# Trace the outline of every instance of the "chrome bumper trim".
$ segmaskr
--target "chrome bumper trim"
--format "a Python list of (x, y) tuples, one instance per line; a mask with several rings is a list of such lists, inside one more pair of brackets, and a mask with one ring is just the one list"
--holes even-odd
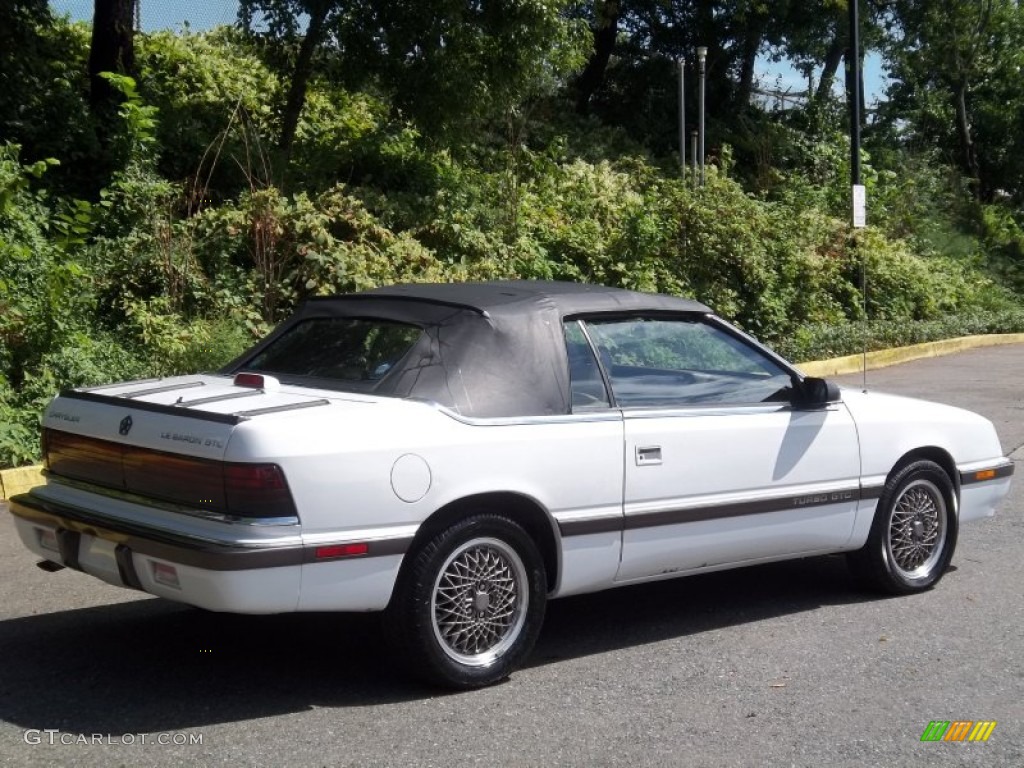
[[(178, 564), (214, 571), (232, 571), (291, 566), (320, 562), (330, 562), (335, 558), (316, 558), (316, 552), (324, 543), (314, 545), (261, 543), (240, 544), (190, 536), (107, 518), (94, 512), (22, 494), (10, 499), (10, 513), (16, 517), (57, 530), (63, 564), (72, 568), (78, 568), (78, 544), (82, 534), (110, 541), (126, 549), (127, 553), (118, 555), (119, 571), (123, 563), (131, 561), (130, 553), (136, 553)], [(412, 543), (412, 536), (366, 540), (367, 552), (347, 559), (403, 555)], [(133, 570), (121, 575), (126, 584), (131, 585)]]

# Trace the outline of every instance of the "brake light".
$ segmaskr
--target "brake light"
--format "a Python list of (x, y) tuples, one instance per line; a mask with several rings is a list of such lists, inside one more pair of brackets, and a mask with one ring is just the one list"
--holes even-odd
[(260, 374), (243, 372), (235, 375), (232, 383), (236, 386), (259, 389), (267, 392), (277, 392), (280, 388), (280, 382), (276, 377)]

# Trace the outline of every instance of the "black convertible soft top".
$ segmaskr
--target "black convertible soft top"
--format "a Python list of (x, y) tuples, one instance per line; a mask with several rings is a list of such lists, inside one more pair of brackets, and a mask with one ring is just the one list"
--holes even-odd
[(359, 293), (311, 299), (261, 343), (224, 369), (226, 373), (240, 372), (259, 351), (298, 324), (314, 318), (337, 317), (370, 318), (417, 325), (425, 331), (399, 364), (369, 390), (375, 394), (435, 401), (469, 417), (490, 418), (552, 415), (570, 413), (570, 389), (563, 320), (568, 317), (615, 313), (711, 313), (708, 307), (692, 300), (593, 285), (562, 282), (518, 280), (469, 283), (391, 285)]
[[(516, 280), (510, 281), (474, 282), (442, 284), (403, 284), (383, 287), (341, 298), (386, 296), (441, 303), (475, 309), (487, 313), (505, 312), (522, 314), (534, 311), (557, 311), (562, 317), (597, 312), (634, 311), (638, 310), (659, 311), (709, 312), (709, 308), (693, 300), (595, 285), (553, 281)], [(329, 297), (313, 301), (332, 301)]]

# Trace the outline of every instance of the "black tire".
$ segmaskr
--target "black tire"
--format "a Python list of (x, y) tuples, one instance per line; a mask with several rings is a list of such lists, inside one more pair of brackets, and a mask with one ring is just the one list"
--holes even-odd
[(920, 459), (893, 473), (887, 481), (878, 505), (867, 542), (863, 548), (846, 555), (853, 574), (866, 586), (890, 594), (906, 594), (925, 590), (935, 585), (948, 568), (956, 545), (958, 529), (954, 490), (948, 474), (935, 462)]
[(411, 560), (404, 569), (384, 617), (387, 636), (397, 656), (415, 675), (428, 682), (462, 690), (489, 685), (503, 679), (521, 665), (531, 651), (540, 631), (546, 607), (546, 576), (543, 561), (534, 541), (518, 524), (503, 515), (484, 513), (463, 519), (432, 538), (411, 555)]

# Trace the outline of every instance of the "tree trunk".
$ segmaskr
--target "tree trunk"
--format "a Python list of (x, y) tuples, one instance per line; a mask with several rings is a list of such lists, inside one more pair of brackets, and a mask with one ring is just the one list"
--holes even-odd
[(594, 51), (576, 84), (577, 92), (576, 110), (580, 115), (589, 113), (590, 100), (603, 82), (608, 63), (616, 42), (621, 8), (620, 0), (607, 0), (598, 4), (596, 11), (596, 23), (594, 31)]
[(846, 46), (846, 39), (837, 31), (825, 55), (823, 71), (813, 98), (815, 104), (820, 104), (827, 100), (831, 92), (838, 70), (843, 58), (844, 50)]
[(112, 103), (115, 94), (109, 83), (99, 75), (102, 71), (133, 75), (135, 71), (133, 42), (134, 28), (134, 0), (95, 0), (90, 53), (88, 63), (88, 72), (90, 80), (90, 100), (93, 107), (102, 108)]
[(282, 170), (287, 166), (293, 145), (299, 117), (305, 101), (308, 83), (312, 70), (312, 62), (314, 54), (322, 40), (329, 3), (321, 2), (312, 10), (305, 36), (302, 41), (290, 84), (283, 116), (281, 133), (278, 144)]
[(845, 87), (846, 105), (852, 104), (854, 87), (858, 89), (858, 96), (861, 106), (861, 111), (863, 116), (864, 104), (863, 73), (863, 57), (861, 57), (860, 64), (858, 70), (860, 77), (858, 82), (853, 82), (853, 62), (851, 57), (853, 53), (851, 49), (847, 47), (844, 52), (846, 61), (845, 72)]
[(756, 58), (761, 46), (765, 25), (764, 20), (760, 19), (750, 25), (742, 42), (740, 78), (736, 98), (738, 108), (743, 109), (750, 105), (754, 83)]
[(967, 85), (966, 81), (960, 81), (954, 91), (956, 118), (956, 127), (961, 153), (961, 164), (966, 175), (978, 183), (975, 190), (975, 195), (980, 197), (982, 192), (980, 185), (980, 172), (976, 150), (971, 134), (967, 105)]

